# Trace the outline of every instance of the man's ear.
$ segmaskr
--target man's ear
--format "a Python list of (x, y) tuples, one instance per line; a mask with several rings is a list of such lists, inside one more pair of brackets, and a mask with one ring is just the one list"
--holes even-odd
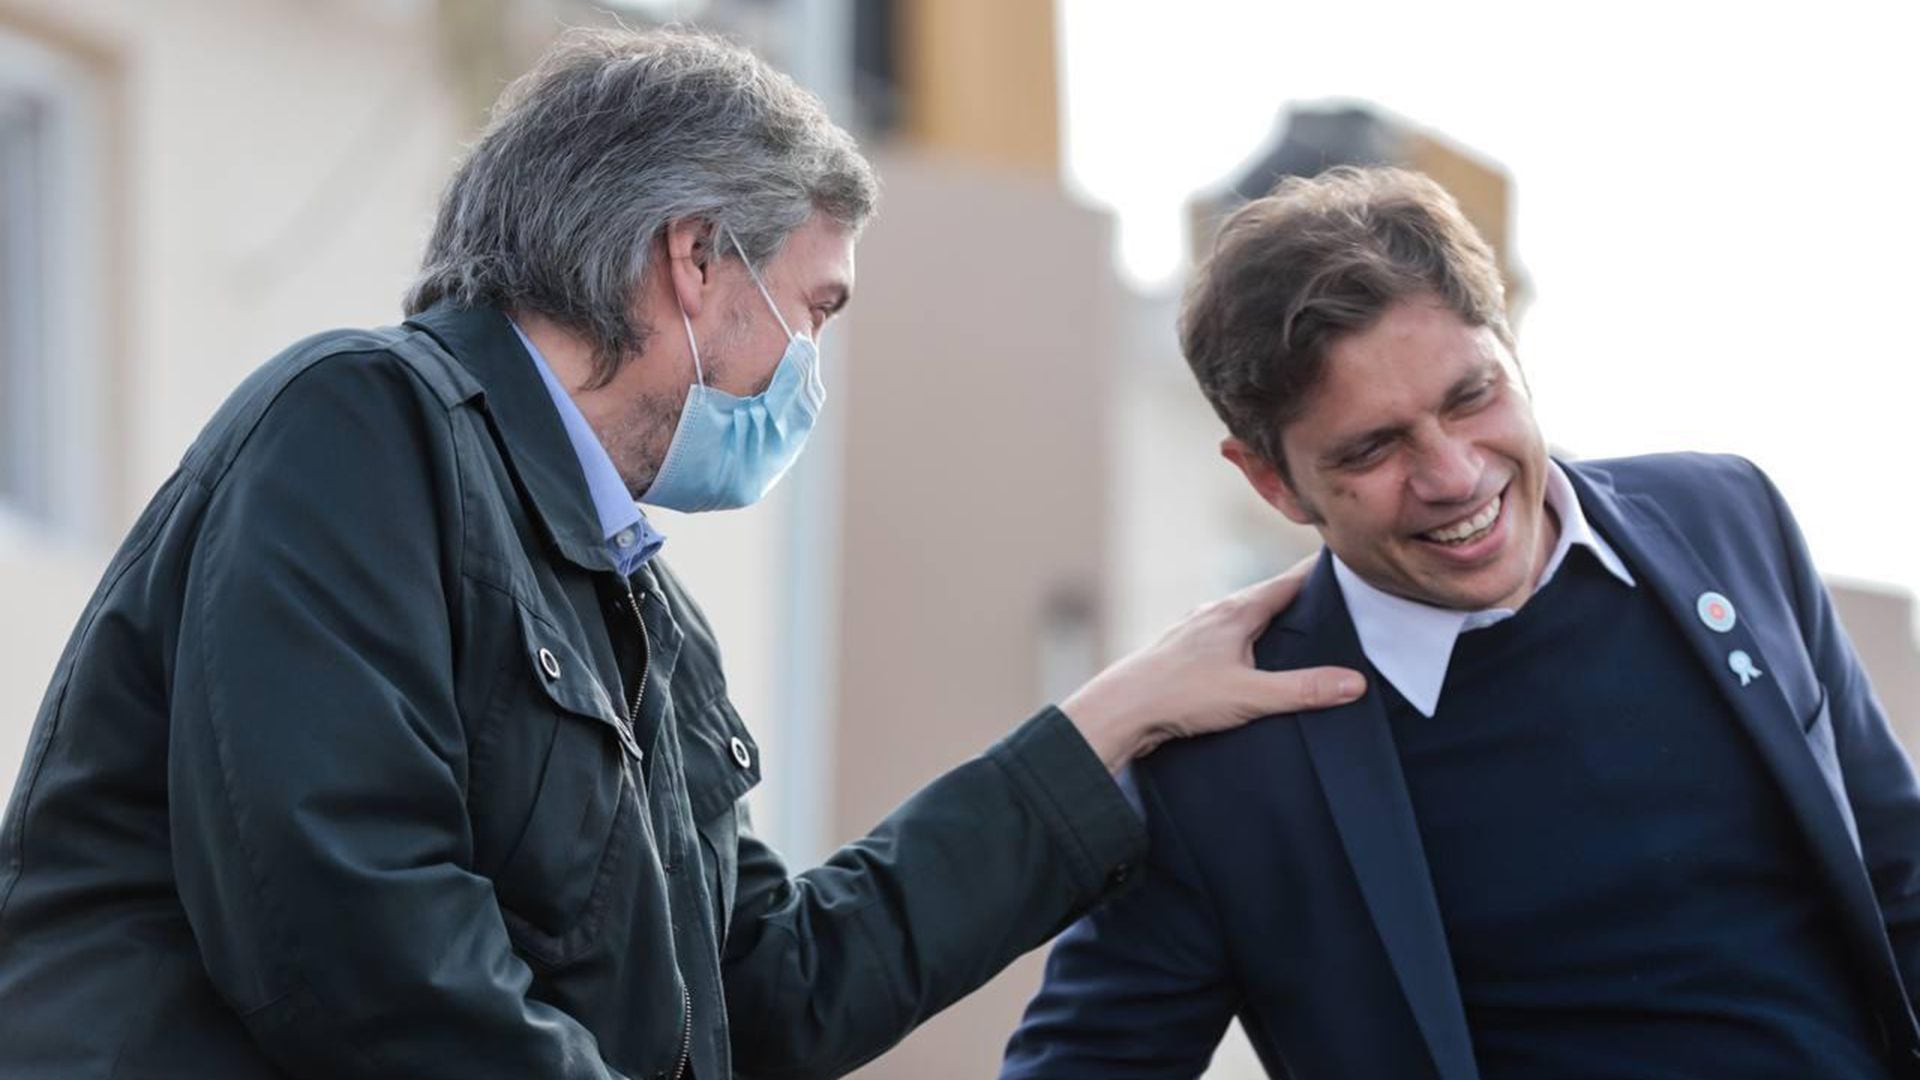
[(698, 317), (713, 281), (717, 260), (714, 256), (714, 229), (709, 221), (699, 218), (683, 218), (668, 222), (663, 235), (668, 282), (682, 309), (690, 319)]
[(1300, 498), (1286, 474), (1262, 454), (1238, 438), (1230, 436), (1221, 441), (1220, 450), (1222, 456), (1238, 467), (1258, 494), (1290, 520), (1300, 525), (1315, 525), (1319, 519)]

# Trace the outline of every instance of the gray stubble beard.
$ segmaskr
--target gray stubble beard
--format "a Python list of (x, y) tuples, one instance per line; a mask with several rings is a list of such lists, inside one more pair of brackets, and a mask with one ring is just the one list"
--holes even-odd
[[(672, 394), (649, 394), (635, 399), (619, 416), (616, 430), (596, 432), (606, 447), (620, 476), (636, 502), (652, 486), (666, 457), (691, 390), (691, 382)], [(702, 363), (706, 385), (713, 386), (722, 381), (730, 366), (727, 359), (746, 331), (746, 314), (743, 301), (728, 311), (720, 336), (703, 350)], [(645, 362), (642, 357), (630, 362)]]
[(616, 430), (599, 433), (618, 472), (636, 502), (653, 485), (670, 445), (690, 388), (683, 388), (675, 401), (673, 396), (656, 394), (639, 397), (618, 417)]

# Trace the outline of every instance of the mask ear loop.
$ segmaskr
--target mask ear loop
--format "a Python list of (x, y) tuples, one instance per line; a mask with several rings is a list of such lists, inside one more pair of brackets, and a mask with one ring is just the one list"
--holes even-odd
[(686, 312), (683, 304), (678, 304), (678, 299), (676, 294), (676, 302), (680, 308), (692, 358), (696, 369), (696, 385), (705, 386), (704, 374), (699, 356), (698, 348), (692, 328), (690, 319)]
[(705, 381), (697, 346), (692, 329), (690, 319), (687, 315), (683, 306), (680, 307), (692, 358), (696, 369), (696, 385), (705, 386)]
[(783, 330), (789, 339), (796, 336), (789, 327), (761, 277), (757, 272), (740, 242), (730, 229), (726, 229), (727, 237), (733, 243), (743, 262), (750, 276), (762, 294)]

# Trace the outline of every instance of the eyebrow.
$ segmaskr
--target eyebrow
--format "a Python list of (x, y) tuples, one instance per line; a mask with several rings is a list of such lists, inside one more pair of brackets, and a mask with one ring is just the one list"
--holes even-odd
[(1360, 433), (1339, 442), (1322, 454), (1319, 460), (1323, 466), (1337, 466), (1356, 456), (1374, 444), (1394, 440), (1409, 431), (1408, 425), (1387, 425)]
[(1455, 406), (1479, 389), (1498, 379), (1500, 368), (1497, 363), (1488, 363), (1482, 367), (1464, 375), (1449, 388), (1443, 399), (1443, 408)]
[(836, 315), (847, 306), (851, 298), (851, 289), (843, 283), (835, 283), (825, 287), (817, 294), (827, 305), (829, 316)]
[[(1407, 424), (1391, 424), (1368, 430), (1340, 441), (1320, 456), (1321, 464), (1335, 467), (1374, 444), (1399, 438), (1411, 430)], [(1445, 410), (1457, 405), (1482, 386), (1498, 377), (1499, 366), (1493, 362), (1464, 374), (1449, 387), (1443, 396), (1441, 409)]]

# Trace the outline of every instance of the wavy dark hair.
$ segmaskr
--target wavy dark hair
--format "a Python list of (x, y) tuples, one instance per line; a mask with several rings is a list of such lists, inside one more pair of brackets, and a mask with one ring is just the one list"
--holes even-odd
[(1289, 177), (1230, 216), (1185, 297), (1180, 325), (1181, 347), (1203, 393), (1232, 433), (1285, 473), (1280, 433), (1302, 413), (1324, 373), (1327, 351), (1340, 337), (1368, 329), (1395, 303), (1420, 295), (1433, 295), (1470, 325), (1488, 327), (1511, 349), (1514, 343), (1506, 315), (1503, 279), (1492, 251), (1442, 186), (1421, 174), (1392, 167), (1339, 167), (1312, 178)]

